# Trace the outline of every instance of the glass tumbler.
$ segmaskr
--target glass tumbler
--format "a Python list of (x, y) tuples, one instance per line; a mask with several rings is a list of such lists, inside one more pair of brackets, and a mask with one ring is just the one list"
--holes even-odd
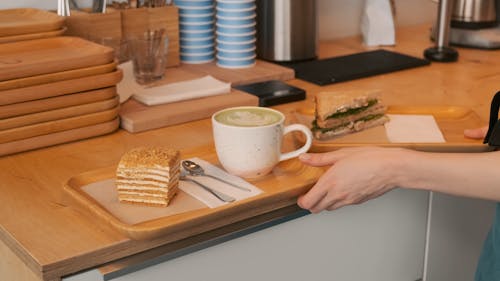
[(164, 78), (167, 59), (168, 40), (165, 33), (164, 29), (159, 30), (150, 30), (139, 36), (135, 36), (128, 38), (128, 45), (133, 66), (134, 77), (139, 84), (147, 84)]

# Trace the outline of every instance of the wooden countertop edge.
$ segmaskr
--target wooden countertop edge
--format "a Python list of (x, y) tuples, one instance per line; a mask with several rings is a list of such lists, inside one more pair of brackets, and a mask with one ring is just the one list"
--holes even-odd
[(6, 231), (2, 225), (0, 225), (0, 238), (9, 249), (23, 262), (35, 275), (41, 279), (46, 280), (44, 277), (40, 263), (32, 256), (28, 253), (25, 247), (19, 247), (19, 242), (14, 239), (10, 233)]
[[(254, 216), (263, 216), (274, 211), (291, 206), (296, 205), (296, 198), (299, 192), (295, 192), (294, 197), (290, 198), (289, 192), (284, 192), (268, 199), (268, 204), (263, 208), (253, 213), (245, 212), (241, 212), (237, 215), (233, 215), (230, 220), (223, 221), (214, 219), (208, 221), (204, 220), (203, 226), (198, 227), (194, 227), (190, 224), (185, 226), (175, 235), (171, 236), (167, 239), (160, 237), (150, 240), (136, 240), (128, 239), (122, 242), (94, 251), (42, 266), (41, 270), (39, 269), (44, 280), (56, 280), (61, 277), (86, 269), (91, 268), (146, 251), (183, 240), (190, 241), (190, 237), (204, 237), (204, 233), (209, 233), (217, 229), (232, 228), (233, 223), (239, 225), (244, 221), (251, 221)], [(301, 186), (300, 190), (307, 189), (312, 184)], [(32, 264), (34, 260), (31, 259), (28, 264)], [(248, 223), (244, 227), (252, 227)]]
[(139, 266), (142, 263), (162, 256), (173, 255), (177, 252), (184, 249), (202, 244), (208, 241), (213, 241), (217, 239), (223, 239), (228, 236), (237, 233), (268, 223), (305, 211), (295, 204), (292, 204), (287, 206), (262, 214), (218, 228), (163, 245), (159, 247), (107, 263), (98, 268), (102, 275), (113, 278), (117, 275), (121, 275), (119, 272), (127, 268)]

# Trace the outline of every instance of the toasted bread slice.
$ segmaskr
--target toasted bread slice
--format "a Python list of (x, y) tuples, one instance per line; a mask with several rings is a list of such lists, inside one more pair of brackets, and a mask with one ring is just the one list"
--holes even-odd
[(353, 109), (363, 107), (368, 105), (369, 101), (374, 100), (378, 100), (380, 95), (380, 91), (376, 90), (371, 91), (361, 90), (352, 90), (348, 91), (326, 92), (321, 92), (316, 95), (315, 100), (315, 108), (316, 120), (320, 122), (326, 121), (327, 118), (333, 114), (348, 111), (346, 110)]

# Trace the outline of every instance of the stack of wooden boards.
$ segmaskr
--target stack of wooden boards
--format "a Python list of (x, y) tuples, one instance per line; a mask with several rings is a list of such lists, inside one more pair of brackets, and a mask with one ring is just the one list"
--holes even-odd
[(4, 43), (52, 37), (62, 35), (66, 29), (64, 26), (64, 18), (60, 17), (56, 14), (48, 11), (28, 8), (21, 8), (19, 9), (12, 9), (0, 10), (0, 43)]
[(105, 134), (116, 130), (119, 125), (118, 111), (119, 101), (115, 86), (122, 78), (122, 71), (116, 68), (113, 49), (76, 37), (54, 37), (0, 44), (0, 156), (81, 139)]

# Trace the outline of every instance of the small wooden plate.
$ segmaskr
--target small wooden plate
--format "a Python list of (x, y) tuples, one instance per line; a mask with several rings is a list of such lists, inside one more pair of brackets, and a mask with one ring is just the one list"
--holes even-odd
[(12, 89), (10, 90), (0, 91), (0, 105), (6, 105), (42, 99), (87, 91), (114, 86), (122, 79), (123, 75), (122, 70), (118, 69), (112, 72), (101, 74), (54, 82), (50, 83), (37, 85), (21, 88)]
[(60, 36), (56, 37), (39, 39), (15, 42), (0, 44), (0, 81), (2, 81), (33, 76), (70, 70), (100, 65), (112, 63), (114, 59), (114, 50), (109, 47), (101, 45), (76, 37)]
[(59, 96), (23, 102), (6, 105), (0, 105), (0, 119), (10, 118), (25, 115), (57, 109), (101, 101), (113, 98), (117, 95), (116, 86), (112, 86), (110, 87), (87, 91)]
[(107, 100), (73, 106), (52, 110), (35, 113), (4, 119), (0, 119), (0, 131), (32, 125), (52, 121), (58, 120), (90, 114), (108, 110), (117, 107), (119, 104), (119, 97), (117, 96)]
[(36, 33), (23, 34), (19, 35), (7, 36), (0, 37), (0, 43), (6, 43), (30, 40), (60, 36), (68, 29), (64, 27), (58, 30)]
[(74, 79), (94, 75), (102, 74), (111, 72), (115, 70), (119, 62), (115, 61), (110, 63), (102, 65), (94, 66), (59, 72), (46, 74), (15, 79), (3, 81), (0, 81), (0, 91), (10, 90), (11, 89), (22, 88), (31, 86), (51, 83), (60, 81)]
[(119, 126), (119, 118), (115, 118), (114, 120), (102, 123), (79, 128), (34, 137), (11, 142), (0, 144), (0, 156), (3, 156), (12, 154), (31, 150), (65, 143), (88, 138), (107, 134), (115, 131)]
[(21, 8), (17, 9), (10, 9), (0, 10), (0, 36), (10, 36), (24, 34), (39, 33), (61, 29), (64, 23), (64, 17), (60, 17), (55, 13), (43, 10), (31, 8)]
[(54, 133), (97, 124), (107, 122), (114, 119), (118, 116), (118, 105), (114, 108), (103, 111), (87, 114), (63, 119), (39, 123), (0, 131), (0, 144), (3, 143), (13, 142), (13, 141), (31, 138), (37, 136), (45, 135)]
[[(463, 134), (464, 129), (480, 127), (485, 124), (475, 112), (468, 108), (453, 106), (419, 106), (389, 105), (386, 113), (391, 114), (432, 115), (436, 121), (446, 141), (445, 143), (390, 143), (385, 132), (384, 126), (379, 126), (355, 133), (343, 136), (330, 140), (314, 140), (310, 150), (314, 152), (325, 152), (347, 147), (368, 145), (372, 146), (395, 147), (404, 147), (422, 151), (439, 152), (479, 152), (492, 150), (489, 146), (483, 144), (481, 140), (477, 140), (465, 138)], [(314, 117), (314, 108), (303, 108), (291, 113), (292, 120), (310, 127)], [(302, 134), (293, 134), (299, 144), (304, 142)]]

